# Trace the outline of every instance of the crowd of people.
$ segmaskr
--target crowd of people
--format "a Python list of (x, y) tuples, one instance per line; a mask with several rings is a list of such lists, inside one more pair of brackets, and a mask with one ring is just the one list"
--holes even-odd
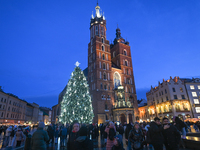
[[(171, 124), (168, 118), (163, 118), (161, 121), (157, 116), (153, 122), (134, 123), (124, 124), (124, 125), (111, 122), (104, 124), (88, 124), (90, 125), (83, 124), (79, 124), (76, 120), (73, 124), (69, 124), (63, 125), (62, 124), (54, 125), (54, 124), (47, 126), (41, 121), (38, 125), (31, 127), (33, 128), (22, 126), (4, 126), (0, 127), (0, 134), (3, 134), (3, 143), (2, 147), (19, 147), (23, 145), (25, 150), (46, 150), (48, 145), (52, 144), (53, 145), (58, 143), (58, 139), (60, 138), (60, 147), (67, 147), (67, 150), (93, 150), (98, 140), (99, 135), (102, 142), (102, 147), (104, 147), (108, 150), (124, 150), (123, 138), (124, 136), (126, 146), (128, 150), (141, 150), (145, 147), (149, 147), (149, 149), (159, 150), (163, 150), (163, 146), (168, 150), (178, 150), (182, 139), (186, 138), (186, 132), (191, 130), (190, 128), (191, 124), (189, 122), (185, 122), (181, 121), (178, 117), (174, 117)], [(194, 126), (199, 127), (197, 123)]]

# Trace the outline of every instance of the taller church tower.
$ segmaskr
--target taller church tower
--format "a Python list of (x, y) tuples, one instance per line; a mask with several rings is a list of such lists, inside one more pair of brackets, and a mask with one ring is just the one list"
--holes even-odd
[[(130, 51), (130, 47), (126, 41), (121, 37), (120, 29), (117, 29), (116, 37), (114, 43), (110, 45), (106, 37), (106, 30), (107, 32), (105, 16), (100, 11), (100, 7), (97, 3), (95, 16), (91, 15), (90, 24), (90, 42), (88, 45), (88, 80), (92, 102), (94, 109), (94, 123), (102, 123), (110, 121), (115, 121), (128, 122), (134, 120), (134, 110), (133, 105), (137, 110), (137, 101), (133, 73), (131, 57)], [(119, 98), (118, 95), (120, 91), (123, 96), (123, 100)], [(111, 51), (113, 56), (111, 58)]]

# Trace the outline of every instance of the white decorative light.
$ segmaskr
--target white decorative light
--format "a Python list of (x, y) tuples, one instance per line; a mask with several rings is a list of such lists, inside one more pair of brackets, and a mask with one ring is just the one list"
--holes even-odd
[(75, 64), (76, 67), (77, 65), (77, 67), (81, 64), (77, 61)]

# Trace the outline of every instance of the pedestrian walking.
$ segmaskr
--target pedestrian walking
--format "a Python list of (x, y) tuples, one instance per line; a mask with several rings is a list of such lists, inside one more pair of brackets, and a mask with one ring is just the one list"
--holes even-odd
[(86, 126), (82, 126), (79, 131), (79, 136), (76, 140), (76, 142), (77, 150), (93, 150), (93, 141), (91, 141), (87, 135), (87, 128)]
[(50, 124), (47, 129), (47, 134), (48, 132), (49, 139), (48, 143), (51, 144), (49, 143), (54, 143), (54, 137), (55, 131), (53, 129), (52, 125)]
[[(159, 118), (157, 117), (155, 117), (154, 120), (155, 121), (150, 123), (149, 133), (150, 137), (149, 137), (151, 141), (150, 143), (153, 145), (154, 149), (155, 150), (163, 150), (164, 139), (162, 134), (163, 128), (163, 126), (162, 126)], [(170, 127), (167, 125), (164, 126), (165, 130), (166, 129)]]
[(6, 129), (5, 130), (4, 136), (5, 134), (5, 136), (3, 144), (3, 147), (6, 147), (8, 145), (10, 136), (12, 131), (12, 126), (10, 126)]
[(107, 133), (107, 137), (106, 150), (111, 150), (114, 145), (114, 138), (116, 134), (116, 129), (113, 122), (109, 122), (109, 125), (106, 127), (105, 132)]
[(129, 124), (127, 124), (125, 131), (125, 137), (126, 143), (128, 147), (128, 150), (131, 150), (131, 143), (128, 137), (129, 137), (129, 134), (132, 128), (132, 126), (129, 122)]
[(179, 147), (178, 147), (181, 137), (180, 133), (177, 128), (173, 125), (171, 125), (168, 118), (163, 118), (163, 126), (168, 125), (171, 127), (167, 128), (162, 131), (164, 139), (164, 144), (166, 148), (166, 150), (179, 150)]
[(34, 132), (32, 137), (31, 140), (31, 146), (32, 150), (46, 150), (46, 143), (49, 139), (48, 133), (44, 130), (45, 125), (44, 122), (40, 122), (38, 126), (38, 129)]
[(16, 137), (15, 136), (16, 143), (16, 147), (20, 147), (22, 143), (22, 141), (23, 143), (25, 139), (25, 135), (23, 133), (21, 128), (19, 126), (15, 135)]
[(65, 146), (65, 141), (67, 137), (67, 133), (68, 131), (66, 127), (64, 126), (63, 126), (60, 132), (60, 137), (61, 141), (60, 139), (61, 143), (60, 141), (61, 146)]
[(142, 150), (143, 148), (143, 144), (142, 144), (144, 140), (143, 139), (143, 135), (142, 131), (138, 122), (136, 122), (133, 127), (134, 128), (130, 131), (129, 135), (129, 139), (131, 143), (132, 150)]
[(79, 134), (79, 123), (74, 123), (73, 126), (72, 131), (69, 135), (69, 137), (67, 145), (67, 150), (77, 150), (76, 145), (76, 139), (78, 138)]

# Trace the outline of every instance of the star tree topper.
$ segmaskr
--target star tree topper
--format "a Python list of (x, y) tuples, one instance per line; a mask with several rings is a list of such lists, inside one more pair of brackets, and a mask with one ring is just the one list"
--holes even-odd
[(76, 67), (77, 65), (77, 67), (81, 64), (77, 61), (75, 64)]

